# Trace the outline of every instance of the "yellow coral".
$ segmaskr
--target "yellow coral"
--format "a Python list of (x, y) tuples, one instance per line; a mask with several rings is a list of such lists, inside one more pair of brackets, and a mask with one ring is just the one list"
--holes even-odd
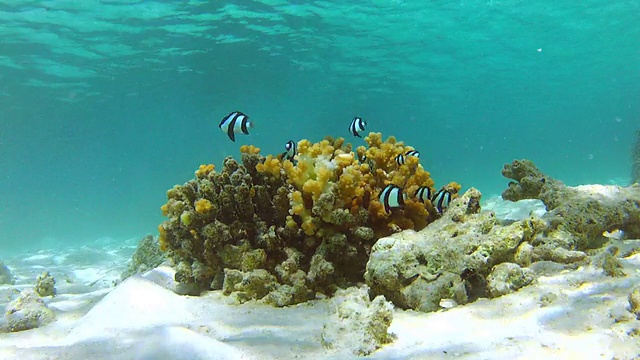
[(158, 237), (159, 247), (161, 251), (165, 251), (169, 248), (169, 244), (166, 237), (166, 230), (163, 225), (164, 224), (159, 224), (158, 227), (159, 236)]
[(161, 209), (163, 216), (167, 216), (169, 212), (169, 207), (167, 203), (166, 203), (162, 205), (160, 209)]
[[(256, 169), (258, 172), (265, 173), (269, 174), (275, 177), (280, 176), (282, 167), (283, 169), (283, 164), (278, 158), (271, 155), (268, 155), (265, 159), (263, 163), (256, 164)], [(285, 163), (292, 163), (285, 159)]]
[(338, 166), (343, 167), (345, 167), (351, 165), (354, 161), (354, 154), (352, 153), (343, 153), (336, 155), (334, 158), (334, 160)]
[(215, 165), (211, 164), (205, 164), (207, 165), (202, 164), (204, 165), (200, 165), (198, 170), (196, 170), (195, 175), (198, 178), (203, 178), (213, 171), (215, 170)]
[(256, 147), (253, 145), (243, 145), (240, 147), (240, 151), (241, 153), (250, 154), (259, 154), (261, 150), (260, 148)]
[(291, 205), (290, 213), (293, 215), (302, 215), (305, 209), (301, 191), (293, 191), (290, 195), (290, 207)]
[(316, 230), (316, 226), (311, 217), (307, 217), (303, 222), (301, 226), (306, 235), (311, 236), (315, 234)]
[(200, 214), (204, 214), (208, 213), (211, 209), (212, 207), (212, 203), (207, 199), (200, 199), (195, 202), (195, 208), (196, 212)]

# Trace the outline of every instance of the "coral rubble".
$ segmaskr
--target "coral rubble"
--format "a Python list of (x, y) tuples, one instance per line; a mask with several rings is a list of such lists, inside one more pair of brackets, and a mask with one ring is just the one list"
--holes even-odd
[(597, 185), (588, 185), (573, 187), (567, 186), (543, 173), (529, 160), (516, 160), (510, 164), (506, 164), (502, 171), (503, 176), (513, 180), (502, 194), (503, 199), (507, 200), (516, 201), (523, 199), (539, 199), (544, 203), (548, 211), (542, 218), (549, 222), (550, 232), (554, 234), (556, 239), (563, 243), (564, 248), (586, 249), (599, 247), (607, 240), (603, 235), (603, 231), (623, 230), (629, 237), (640, 237), (640, 183), (628, 187)]
[(55, 296), (57, 292), (55, 288), (55, 280), (53, 276), (47, 271), (37, 276), (35, 287), (34, 285), (34, 291), (41, 297), (51, 296)]
[[(414, 149), (391, 137), (384, 141), (380, 133), (372, 133), (364, 139), (368, 145), (354, 149), (341, 138), (335, 139), (328, 138), (317, 143), (304, 140), (298, 141), (298, 153), (294, 161), (271, 155), (263, 157), (254, 146), (241, 146), (241, 164), (229, 156), (224, 160), (222, 169), (218, 172), (213, 165), (202, 165), (196, 172), (194, 179), (182, 185), (176, 185), (167, 192), (168, 201), (161, 209), (168, 219), (159, 226), (159, 245), (176, 263), (176, 281), (195, 284), (202, 290), (219, 289), (241, 301), (257, 299), (280, 307), (314, 298), (316, 293), (332, 294), (339, 287), (346, 287), (362, 280), (369, 254), (376, 239), (404, 229), (420, 230), (441, 216), (429, 201), (421, 201), (414, 196), (419, 187), (434, 188), (434, 182), (415, 157), (409, 156), (401, 165), (394, 158)], [(380, 192), (390, 183), (404, 190), (404, 207), (387, 210), (379, 199)], [(460, 185), (451, 183), (444, 188), (455, 197)]]

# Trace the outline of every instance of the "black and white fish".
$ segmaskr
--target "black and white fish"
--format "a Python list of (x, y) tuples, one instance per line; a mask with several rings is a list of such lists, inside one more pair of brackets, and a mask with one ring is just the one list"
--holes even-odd
[(380, 194), (379, 199), (380, 203), (384, 206), (386, 212), (389, 213), (392, 208), (398, 208), (403, 206), (404, 204), (405, 195), (402, 189), (398, 186), (390, 184), (384, 188)]
[(349, 127), (349, 132), (353, 135), (357, 137), (361, 137), (360, 132), (364, 131), (367, 125), (367, 123), (359, 117), (354, 117)]
[(285, 144), (285, 152), (282, 154), (282, 158), (286, 160), (290, 160), (290, 161), (294, 162), (294, 159), (297, 154), (297, 145), (294, 141), (290, 140)]
[(398, 165), (402, 165), (405, 164), (405, 156), (402, 154), (400, 154), (395, 157), (395, 161)]
[(448, 208), (452, 196), (450, 192), (444, 188), (443, 188), (436, 192), (433, 196), (431, 200), (431, 201), (434, 205), (437, 211), (441, 214)]
[(405, 156), (409, 156), (420, 157), (420, 152), (414, 149), (412, 150), (408, 150), (405, 154)]
[(415, 196), (420, 202), (425, 203), (428, 199), (430, 202), (431, 198), (431, 189), (427, 186), (423, 186), (418, 188), (415, 194)]
[(222, 119), (219, 125), (220, 129), (227, 134), (230, 139), (235, 142), (235, 133), (241, 132), (248, 135), (249, 133), (248, 129), (253, 127), (253, 123), (249, 120), (249, 116), (239, 111), (236, 111), (229, 114)]

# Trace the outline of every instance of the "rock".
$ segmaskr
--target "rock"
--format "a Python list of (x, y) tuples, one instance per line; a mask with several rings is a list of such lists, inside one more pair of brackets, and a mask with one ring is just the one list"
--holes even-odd
[(343, 290), (338, 290), (332, 300), (335, 305), (336, 312), (328, 322), (323, 326), (322, 337), (323, 345), (330, 348), (338, 346), (350, 348), (355, 355), (362, 356), (368, 355), (385, 344), (392, 342), (394, 336), (388, 333), (388, 329), (393, 319), (393, 305), (382, 296), (378, 296), (370, 301), (367, 287), (351, 287)]
[(487, 288), (489, 296), (493, 298), (505, 295), (513, 292), (527, 285), (531, 284), (534, 280), (533, 271), (526, 268), (522, 268), (518, 265), (513, 263), (503, 263), (495, 266), (492, 272), (487, 278)]
[(7, 322), (7, 327), (8, 331), (13, 332), (27, 330), (39, 327), (52, 322), (55, 318), (53, 311), (49, 309), (37, 293), (31, 289), (25, 289), (20, 294), (18, 298), (8, 304), (5, 313), (5, 318)]
[(372, 295), (383, 295), (397, 306), (426, 312), (438, 310), (442, 299), (452, 299), (460, 305), (486, 295), (486, 278), (494, 266), (504, 262), (513, 262), (515, 253), (520, 244), (531, 241), (533, 237), (545, 224), (533, 218), (515, 222), (507, 226), (498, 226), (493, 212), (479, 212), (479, 209), (471, 210), (470, 204), (476, 204), (481, 196), (479, 191), (472, 188), (459, 198), (452, 201), (450, 207), (442, 217), (418, 233), (413, 231), (405, 231), (377, 241), (372, 250), (365, 274), (366, 283), (370, 286)]

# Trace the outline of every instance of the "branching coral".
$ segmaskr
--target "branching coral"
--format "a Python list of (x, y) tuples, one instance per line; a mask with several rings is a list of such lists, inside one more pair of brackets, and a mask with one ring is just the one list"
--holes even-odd
[[(216, 172), (213, 165), (201, 165), (194, 179), (167, 191), (168, 202), (160, 208), (168, 220), (159, 226), (159, 247), (167, 251), (177, 265), (176, 280), (196, 284), (202, 289), (221, 289), (242, 301), (255, 298), (280, 306), (308, 300), (317, 292), (331, 294), (339, 287), (361, 282), (371, 248), (376, 239), (403, 229), (421, 229), (440, 216), (429, 200), (421, 201), (414, 196), (419, 187), (434, 188), (434, 182), (415, 156), (409, 156), (400, 164), (395, 157), (414, 149), (390, 136), (385, 142), (380, 133), (371, 133), (365, 139), (369, 147), (362, 146), (355, 150), (341, 138), (328, 138), (316, 143), (301, 139), (294, 161), (275, 156), (261, 157), (258, 147), (241, 146), (242, 164), (230, 157), (225, 158), (221, 172)], [(404, 206), (385, 210), (378, 197), (389, 183), (401, 187), (406, 195)], [(460, 188), (452, 183), (447, 187), (454, 196)]]

